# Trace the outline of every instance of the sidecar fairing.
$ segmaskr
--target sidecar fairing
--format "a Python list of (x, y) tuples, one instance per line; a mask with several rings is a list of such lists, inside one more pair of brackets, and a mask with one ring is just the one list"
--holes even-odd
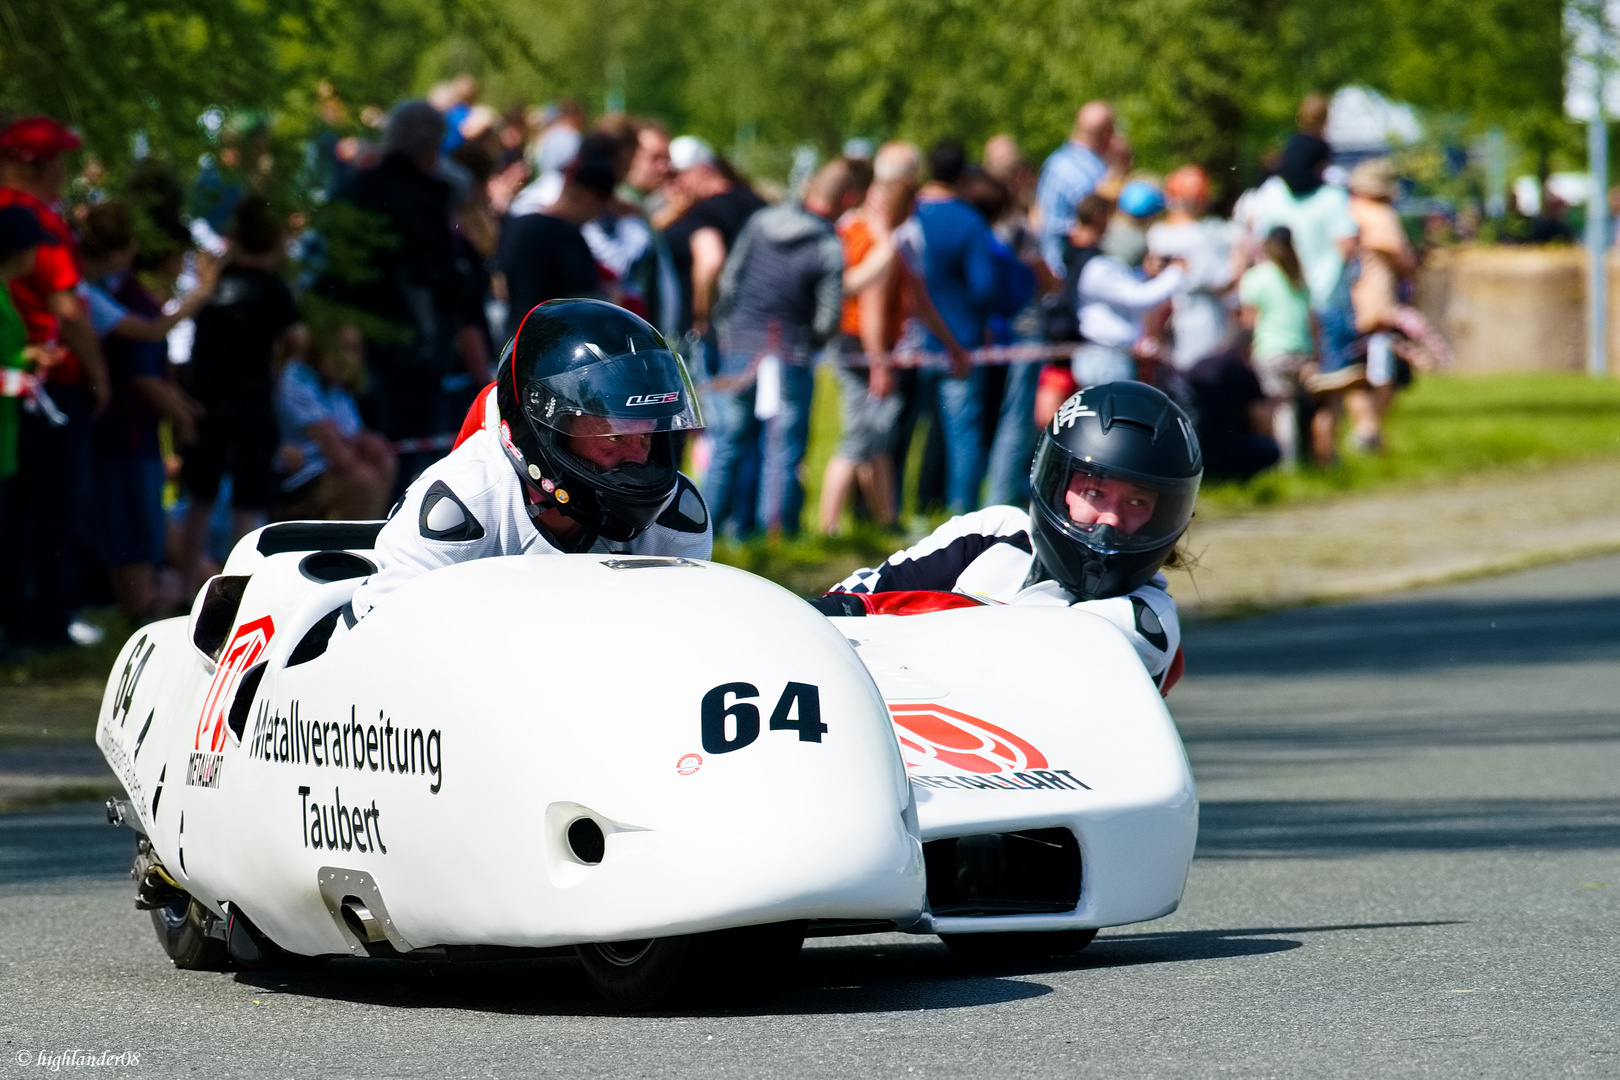
[(881, 689), (894, 722), (916, 798), (927, 869), (929, 909), (912, 930), (947, 936), (1070, 932), (1062, 939), (1082, 946), (1096, 928), (1153, 919), (1172, 912), (1179, 903), (1197, 836), (1197, 801), (1185, 752), (1163, 701), (1131, 645), (1112, 624), (1079, 608), (991, 605), (916, 615), (881, 615), (830, 620), (851, 640)]

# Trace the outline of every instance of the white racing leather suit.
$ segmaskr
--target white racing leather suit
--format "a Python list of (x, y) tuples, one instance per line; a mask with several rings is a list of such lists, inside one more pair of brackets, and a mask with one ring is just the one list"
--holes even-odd
[(1124, 632), (1154, 680), (1163, 680), (1180, 644), (1179, 618), (1164, 575), (1158, 573), (1146, 584), (1124, 596), (1082, 602), (1049, 577), (1029, 582), (1035, 559), (1028, 512), (1014, 506), (995, 506), (953, 518), (915, 545), (889, 557), (880, 567), (859, 569), (830, 591), (860, 594), (908, 590), (950, 591), (1005, 604), (1037, 604), (1074, 606), (1104, 618)]
[[(442, 459), (429, 467), (413, 482), (377, 537), (373, 558), (379, 568), (353, 593), (351, 621), (362, 618), (405, 582), (422, 573), (469, 560), (530, 552), (562, 553), (542, 536), (528, 515), (523, 487), (494, 432), (499, 423), (494, 393), (484, 395), (485, 423)], [(714, 535), (705, 503), (693, 482), (679, 474), (676, 492), (665, 512), (637, 538), (627, 543), (612, 543), (598, 539), (589, 551), (710, 559)]]

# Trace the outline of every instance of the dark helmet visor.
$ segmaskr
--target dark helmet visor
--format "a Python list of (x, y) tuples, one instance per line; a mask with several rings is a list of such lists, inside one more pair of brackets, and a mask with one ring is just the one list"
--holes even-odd
[(607, 355), (595, 345), (579, 345), (582, 361), (559, 373), (529, 382), (523, 398), (524, 410), (534, 423), (574, 437), (603, 436), (688, 431), (703, 427), (702, 417), (688, 372), (679, 357), (661, 348)]

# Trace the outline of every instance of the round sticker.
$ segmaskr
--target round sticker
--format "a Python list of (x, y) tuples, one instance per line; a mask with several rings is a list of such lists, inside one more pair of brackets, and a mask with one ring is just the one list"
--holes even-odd
[(677, 771), (679, 775), (688, 776), (697, 772), (701, 767), (703, 760), (700, 754), (694, 753), (688, 753), (680, 758), (677, 764)]
[(541, 469), (536, 465), (531, 463), (528, 467), (528, 472), (531, 478), (538, 480), (541, 479)]
[(566, 490), (558, 487), (554, 492), (556, 500), (560, 503), (566, 504), (570, 498)]

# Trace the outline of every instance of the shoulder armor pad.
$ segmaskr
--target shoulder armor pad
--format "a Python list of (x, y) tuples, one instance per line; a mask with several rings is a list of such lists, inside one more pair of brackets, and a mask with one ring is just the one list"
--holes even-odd
[(1169, 641), (1161, 622), (1147, 602), (1133, 595), (1128, 598), (1133, 606), (1136, 629), (1145, 639), (1162, 652), (1168, 649)]
[(676, 491), (667, 508), (656, 521), (658, 525), (677, 531), (702, 534), (709, 528), (709, 517), (705, 503), (696, 486), (683, 474), (679, 474)]
[(441, 479), (432, 485), (422, 499), (419, 516), (419, 530), (422, 537), (432, 540), (458, 542), (482, 539), (485, 533), (481, 525), (464, 504)]

